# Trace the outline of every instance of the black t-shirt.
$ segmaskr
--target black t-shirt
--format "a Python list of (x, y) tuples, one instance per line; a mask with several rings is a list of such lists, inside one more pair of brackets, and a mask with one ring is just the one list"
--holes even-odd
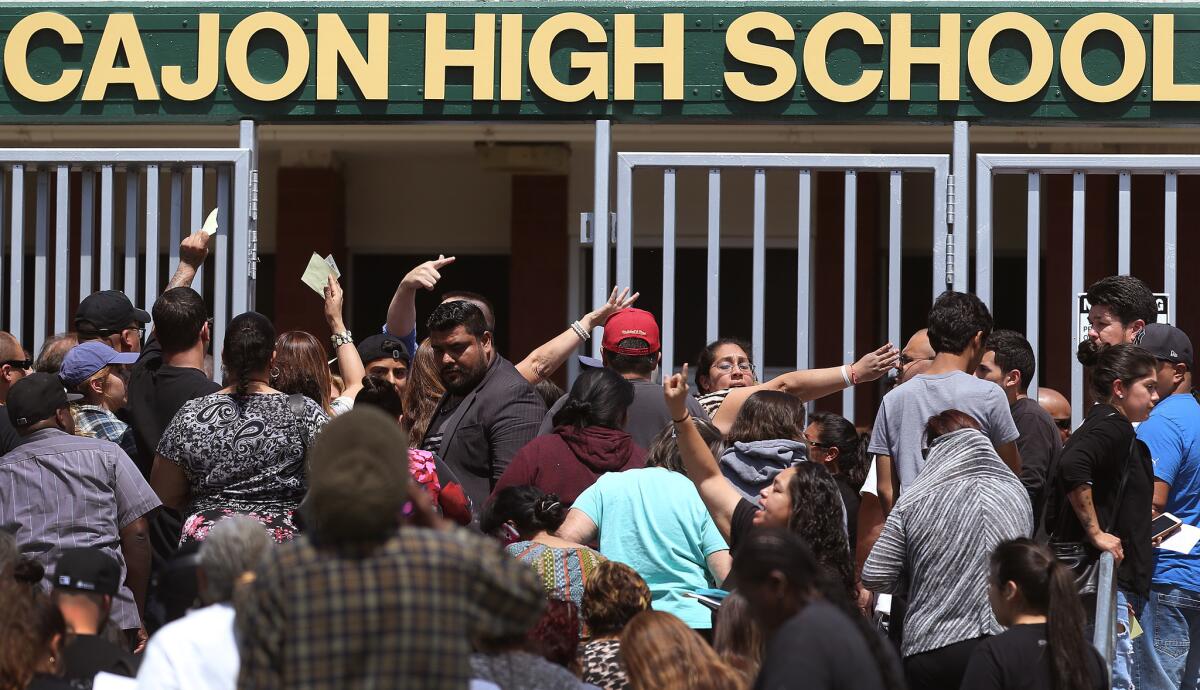
[[(973, 690), (1055, 690), (1049, 651), (1046, 645), (1046, 624), (1028, 624), (1013, 626), (1000, 635), (985, 640), (976, 647), (968, 664), (961, 687)], [(1099, 690), (1106, 687), (1101, 657), (1085, 640), (1087, 670), (1090, 678), (1089, 687)]]
[(1020, 398), (1010, 407), (1014, 421), (1020, 435), (1016, 442), (1021, 459), (1022, 467), (1020, 478), (1030, 497), (1036, 523), (1042, 507), (1043, 493), (1048, 469), (1054, 457), (1062, 448), (1061, 436), (1051, 417), (1035, 400), (1028, 398)]
[(134, 657), (102, 637), (94, 635), (77, 635), (69, 638), (63, 652), (64, 677), (68, 679), (92, 680), (98, 672), (105, 672), (128, 677), (135, 677), (138, 665)]
[(730, 523), (730, 553), (734, 556), (739, 545), (744, 542), (753, 526), (753, 518), (760, 509), (747, 499), (741, 498), (735, 508)]
[[(882, 674), (862, 631), (847, 615), (828, 602), (815, 600), (781, 626), (769, 640), (761, 669), (753, 690), (877, 690), (884, 687)], [(887, 656), (886, 663), (895, 677), (900, 677), (898, 665), (888, 645), (882, 643), (878, 646)]]
[(131, 370), (128, 388), (127, 417), (133, 428), (139, 456), (134, 459), (145, 477), (149, 477), (156, 449), (163, 432), (181, 407), (188, 401), (221, 390), (221, 385), (209, 379), (200, 369), (163, 365), (162, 348), (153, 334)]
[[(1084, 484), (1091, 484), (1094, 505), (1100, 528), (1122, 539), (1124, 558), (1117, 572), (1118, 585), (1123, 590), (1147, 597), (1153, 569), (1153, 552), (1150, 531), (1153, 484), (1153, 465), (1145, 444), (1136, 440), (1133, 425), (1113, 407), (1105, 404), (1096, 404), (1089, 412), (1083, 424), (1071, 437), (1063, 449), (1056, 474), (1054, 508), (1047, 518), (1047, 528), (1058, 541), (1086, 541), (1085, 534), (1067, 497), (1070, 491)], [(1122, 475), (1128, 466), (1129, 476), (1119, 507), (1117, 501)]]
[(19, 435), (12, 425), (5, 407), (0, 404), (0, 455), (6, 454), (19, 445), (21, 440)]
[(848, 479), (841, 475), (833, 475), (839, 489), (846, 512), (846, 525), (849, 545), (852, 555), (855, 551), (857, 534), (857, 518), (861, 499), (859, 491), (853, 487)]

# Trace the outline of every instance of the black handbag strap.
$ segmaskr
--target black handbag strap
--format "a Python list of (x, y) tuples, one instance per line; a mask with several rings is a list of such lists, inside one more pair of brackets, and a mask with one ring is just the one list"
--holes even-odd
[[(1123, 501), (1123, 496), (1128, 482), (1130, 466), (1137, 439), (1135, 430), (1123, 467), (1121, 479), (1116, 499), (1116, 508), (1107, 525), (1101, 527), (1101, 532), (1107, 532), (1109, 527), (1115, 522), (1120, 513)], [(1069, 499), (1064, 495), (1063, 500), (1065, 505), (1059, 506), (1056, 530), (1046, 535), (1051, 542), (1054, 535), (1060, 533), (1067, 515), (1073, 509), (1070, 505)], [(1041, 512), (1035, 534), (1042, 534), (1047, 518), (1049, 501), (1053, 491), (1045, 490), (1042, 502)], [(1047, 489), (1052, 488), (1052, 482), (1056, 481), (1059, 462), (1065, 450), (1065, 448), (1053, 457), (1047, 471)], [(1116, 411), (1105, 416), (1105, 418), (1116, 416)]]

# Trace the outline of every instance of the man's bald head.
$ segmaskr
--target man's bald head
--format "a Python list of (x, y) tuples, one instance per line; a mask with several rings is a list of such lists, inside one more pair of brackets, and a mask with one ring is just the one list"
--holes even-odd
[(1060, 432), (1063, 441), (1065, 442), (1071, 433), (1070, 424), (1072, 410), (1070, 403), (1062, 394), (1053, 389), (1038, 386), (1038, 403), (1053, 419)]
[(935, 355), (929, 339), (927, 329), (920, 329), (911, 337), (901, 352), (900, 361), (900, 373), (897, 383), (901, 384), (907, 381), (928, 369)]
[(6, 400), (8, 391), (12, 385), (25, 376), (30, 371), (21, 363), (27, 360), (26, 352), (20, 343), (11, 333), (0, 331), (0, 405)]

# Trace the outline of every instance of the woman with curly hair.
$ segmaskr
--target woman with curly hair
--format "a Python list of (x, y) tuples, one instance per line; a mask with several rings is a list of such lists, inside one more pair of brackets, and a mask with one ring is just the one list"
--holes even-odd
[(659, 611), (646, 611), (635, 615), (621, 634), (621, 650), (630, 689), (636, 690), (738, 690), (746, 687), (744, 676), (720, 658), (698, 633), (671, 614)]
[(644, 580), (630, 566), (614, 561), (607, 561), (600, 564), (586, 583), (582, 603), (582, 615), (590, 629), (591, 637), (579, 650), (579, 662), (582, 680), (606, 690), (624, 690), (630, 686), (620, 659), (620, 635), (633, 616), (650, 609), (651, 594)]
[(726, 539), (734, 556), (753, 528), (760, 527), (777, 527), (795, 532), (808, 543), (831, 578), (841, 583), (852, 598), (857, 593), (846, 531), (846, 513), (837, 484), (826, 468), (816, 463), (798, 462), (777, 473), (759, 495), (759, 506), (746, 499), (723, 475), (717, 459), (691, 422), (683, 403), (687, 396), (686, 365), (683, 374), (677, 374), (664, 382), (665, 393), (678, 438), (679, 452), (690, 478), (695, 485), (721, 535)]
[(0, 690), (70, 690), (73, 686), (59, 677), (62, 670), (62, 649), (67, 630), (65, 620), (57, 607), (39, 587), (12, 579), (0, 580), (0, 675)]

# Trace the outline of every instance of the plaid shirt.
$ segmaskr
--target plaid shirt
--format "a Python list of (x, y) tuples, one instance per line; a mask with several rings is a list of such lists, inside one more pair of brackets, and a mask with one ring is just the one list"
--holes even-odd
[(117, 418), (115, 414), (99, 406), (82, 404), (70, 407), (74, 419), (76, 435), (102, 439), (118, 444), (130, 458), (138, 457), (136, 444), (132, 427)]
[(238, 686), (239, 690), (338, 690), (410, 688), (464, 690), (470, 680), (471, 639), (521, 635), (537, 621), (545, 598), (531, 567), (508, 556), (497, 542), (459, 528), (443, 531), (404, 526), (384, 544), (365, 554), (344, 546), (316, 548), (307, 535), (275, 548), (260, 566), (255, 579), (237, 599), (237, 626), (241, 664)]

